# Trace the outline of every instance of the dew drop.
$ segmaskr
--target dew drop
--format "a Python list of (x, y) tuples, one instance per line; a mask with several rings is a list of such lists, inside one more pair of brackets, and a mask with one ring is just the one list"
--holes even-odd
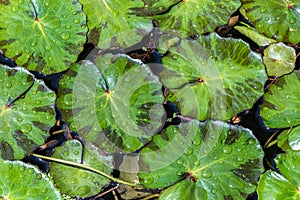
[(195, 161), (194, 164), (194, 166), (199, 166), (200, 164), (200, 162), (199, 161)]
[(18, 122), (22, 122), (23, 120), (23, 118), (22, 117), (18, 117), (17, 120)]
[(71, 29), (73, 27), (70, 25), (66, 25), (65, 28), (67, 29)]
[(248, 144), (252, 145), (256, 143), (256, 140), (253, 138), (249, 138), (247, 141)]
[(184, 153), (187, 155), (191, 155), (193, 153), (193, 149), (189, 147), (186, 149), (185, 149)]
[(25, 171), (25, 167), (23, 166), (22, 166), (18, 169), (22, 172)]
[(67, 151), (63, 152), (63, 155), (66, 157), (70, 156), (69, 155), (69, 153), (70, 152)]
[(52, 55), (51, 57), (50, 55), (48, 58), (49, 61), (52, 61), (53, 59)]
[(290, 22), (292, 24), (296, 23), (296, 20), (295, 19), (291, 19)]
[(42, 174), (40, 173), (39, 172), (36, 176), (37, 179), (41, 179), (42, 178)]
[(83, 178), (87, 178), (88, 177), (88, 173), (84, 172), (81, 174), (82, 179)]
[(66, 32), (65, 32), (61, 34), (62, 39), (67, 40), (70, 38), (70, 34)]
[(75, 19), (72, 21), (76, 24), (79, 24), (80, 22), (80, 20), (79, 19)]
[(261, 9), (260, 11), (261, 13), (265, 13), (266, 11), (266, 9)]
[(183, 164), (183, 160), (179, 159), (178, 161), (177, 159), (177, 164), (182, 165)]
[(79, 155), (80, 152), (77, 150), (75, 150), (74, 153), (74, 155)]
[(212, 172), (210, 168), (205, 168), (201, 173), (202, 177), (206, 178), (210, 178), (212, 176)]
[(277, 16), (274, 18), (278, 21), (281, 19), (279, 18), (281, 17)]
[(9, 82), (6, 82), (5, 85), (6, 88), (11, 88), (12, 86), (13, 85)]
[(265, 21), (269, 21), (271, 19), (269, 17), (265, 17)]
[(29, 168), (28, 171), (29, 174), (33, 174), (34, 173), (34, 169), (33, 168)]
[(29, 124), (23, 124), (20, 129), (21, 129), (22, 133), (27, 134), (31, 132), (32, 128), (33, 127)]
[(222, 152), (226, 154), (228, 154), (232, 152), (232, 150), (231, 146), (227, 146), (229, 145), (225, 146), (222, 148)]
[(148, 177), (144, 177), (142, 181), (145, 185), (150, 184), (152, 184), (154, 182), (154, 178), (151, 176), (146, 176)]
[(19, 9), (19, 7), (17, 6), (12, 6), (11, 9), (13, 12), (17, 12)]
[(46, 50), (49, 50), (53, 47), (51, 45), (47, 45), (46, 48)]
[(179, 170), (175, 173), (179, 176), (181, 176), (185, 174), (183, 171)]
[(192, 144), (196, 146), (199, 146), (201, 144), (201, 140), (200, 139), (197, 139), (193, 140)]
[(41, 33), (37, 31), (33, 33), (33, 36), (36, 37), (40, 37), (41, 35)]

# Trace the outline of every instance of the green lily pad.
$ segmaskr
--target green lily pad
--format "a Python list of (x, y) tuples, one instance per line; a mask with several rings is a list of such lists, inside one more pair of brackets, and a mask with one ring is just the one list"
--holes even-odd
[(300, 123), (299, 118), (300, 120), (300, 72), (296, 71), (288, 75), (278, 78), (275, 84), (271, 85), (270, 89), (265, 95), (265, 100), (261, 108), (261, 115), (266, 125), (271, 128), (284, 128), (299, 125)]
[(144, 8), (136, 9), (138, 14), (149, 15), (158, 14), (153, 16), (158, 23), (161, 29), (171, 31), (178, 32), (184, 37), (196, 34), (200, 34), (208, 32), (213, 32), (217, 26), (226, 25), (232, 13), (234, 13), (241, 5), (240, 1), (235, 0), (231, 1), (227, 0), (220, 1), (210, 0), (201, 1), (195, 0), (181, 1), (167, 0), (159, 1), (155, 4), (153, 0), (144, 0), (145, 3)]
[[(55, 183), (62, 193), (73, 196), (88, 197), (97, 194), (103, 186), (109, 183), (109, 179), (93, 172), (82, 169), (53, 162), (50, 168), (50, 173), (53, 178)], [(84, 164), (107, 174), (110, 174), (113, 168), (113, 162), (112, 164), (113, 157), (102, 150), (98, 149), (93, 145), (87, 142), (84, 152)], [(70, 161), (80, 163), (81, 159), (82, 146), (79, 141), (73, 140), (69, 140), (61, 147), (57, 147), (52, 157)]]
[(258, 142), (249, 130), (238, 126), (230, 125), (224, 122), (210, 122), (200, 123), (196, 121), (192, 121), (187, 123), (182, 123), (178, 126), (171, 126), (158, 135), (154, 136), (153, 141), (141, 151), (140, 171), (139, 175), (142, 185), (149, 188), (161, 188), (176, 184), (162, 192), (162, 197), (168, 197), (170, 194), (171, 199), (187, 199), (186, 193), (190, 195), (188, 199), (223, 199), (227, 198), (236, 199), (242, 199), (248, 194), (254, 191), (257, 180), (263, 169), (262, 163), (263, 153), (261, 148)]
[(281, 43), (270, 44), (264, 51), (263, 61), (266, 66), (268, 76), (276, 76), (278, 77), (283, 75), (288, 74), (293, 71), (295, 67), (296, 57), (296, 53), (294, 48), (286, 46), (285, 44), (280, 42)]
[(241, 111), (251, 108), (253, 104), (264, 92), (264, 83), (267, 79), (265, 68), (259, 55), (251, 51), (248, 45), (242, 41), (230, 38), (222, 38), (215, 34), (211, 34), (207, 36), (202, 36), (197, 40), (182, 40), (180, 44), (170, 49), (170, 53), (163, 59), (164, 68), (160, 75), (162, 83), (174, 93), (169, 99), (177, 104), (182, 114), (188, 116), (201, 120), (210, 118), (226, 120), (231, 118)]
[(263, 175), (260, 178), (257, 190), (259, 199), (300, 199), (300, 195), (299, 191), (300, 185), (300, 151), (289, 151), (286, 153), (278, 156), (275, 160), (278, 167), (281, 173), (279, 174), (270, 170)]
[(241, 0), (242, 4), (242, 9), (246, 12), (246, 17), (253, 23), (255, 27), (259, 32), (264, 34), (268, 37), (272, 38), (280, 42), (286, 42), (295, 44), (300, 42), (300, 23), (299, 12), (300, 4), (298, 0), (282, 1), (278, 1), (275, 3), (270, 1), (260, 0)]
[(260, 46), (264, 46), (268, 45), (272, 43), (276, 43), (276, 40), (275, 40), (268, 38), (261, 34), (255, 29), (251, 27), (239, 26), (235, 26), (234, 29), (235, 29), (244, 35), (249, 38), (253, 41), (258, 45)]
[(83, 5), (84, 11), (87, 15), (88, 20), (87, 23), (89, 30), (89, 42), (102, 49), (105, 49), (111, 47), (120, 47), (125, 48), (130, 46), (140, 41), (145, 35), (149, 34), (152, 29), (152, 22), (150, 18), (145, 18), (134, 15), (130, 9), (136, 6), (142, 6), (143, 2), (140, 0), (131, 1), (133, 0), (125, 0), (121, 1), (117, 0), (79, 0)]
[(0, 48), (5, 52), (6, 56), (15, 60), (18, 65), (23, 66), (30, 70), (41, 71), (45, 73), (52, 73), (62, 71), (68, 68), (70, 64), (76, 61), (78, 54), (82, 51), (86, 38), (87, 27), (85, 26), (86, 20), (86, 15), (82, 12), (80, 3), (68, 0), (67, 1), (41, 0), (39, 1), (25, 0), (19, 1), (10, 1), (6, 4), (4, 0), (0, 4)]
[(27, 72), (19, 68), (12, 69), (8, 68), (3, 65), (0, 65), (0, 72), (1, 76), (0, 81), (0, 147), (0, 153), (2, 158), (11, 160), (14, 159), (22, 159), (24, 155), (31, 152), (40, 145), (44, 143), (45, 138), (48, 136), (47, 132), (49, 128), (55, 124), (54, 104), (56, 98), (55, 93), (48, 89), (43, 82), (36, 80)]
[(64, 117), (69, 123), (72, 129), (78, 132), (85, 140), (90, 142), (109, 151), (133, 151), (139, 148), (151, 139), (152, 135), (157, 133), (163, 125), (164, 118), (164, 110), (162, 104), (164, 98), (161, 91), (162, 86), (158, 79), (147, 66), (124, 55), (119, 55), (115, 56), (107, 54), (97, 58), (96, 65), (89, 61), (84, 61), (80, 64), (72, 65), (70, 70), (63, 77), (61, 81), (58, 104), (62, 111)]
[(6, 161), (0, 160), (0, 186), (1, 184), (0, 193), (0, 198), (4, 200), (16, 199), (21, 200), (33, 199), (37, 200), (54, 199), (58, 200), (62, 199), (59, 192), (53, 184), (52, 179), (48, 178), (45, 174), (41, 173), (37, 168), (19, 161)]
[(284, 130), (278, 137), (277, 142), (278, 140), (278, 146), (284, 150), (288, 150), (291, 149), (295, 151), (296, 151), (300, 150), (300, 126), (296, 126), (288, 130)]

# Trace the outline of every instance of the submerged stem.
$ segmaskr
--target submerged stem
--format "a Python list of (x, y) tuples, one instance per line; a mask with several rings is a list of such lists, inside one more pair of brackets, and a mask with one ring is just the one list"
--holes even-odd
[(119, 183), (131, 186), (135, 186), (139, 185), (136, 183), (132, 183), (125, 181), (122, 180), (111, 176), (107, 174), (89, 166), (82, 164), (70, 161), (62, 160), (63, 159), (54, 158), (37, 154), (30, 154), (33, 156), (46, 160), (59, 163), (62, 164), (69, 165), (75, 167), (82, 168), (82, 169), (90, 171), (96, 173), (105, 177), (109, 179), (118, 183)]

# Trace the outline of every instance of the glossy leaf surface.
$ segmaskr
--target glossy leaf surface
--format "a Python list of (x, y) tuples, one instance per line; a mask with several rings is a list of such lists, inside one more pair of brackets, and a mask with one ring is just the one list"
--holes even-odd
[(44, 174), (40, 172), (37, 168), (19, 161), (6, 161), (0, 160), (0, 184), (1, 186), (0, 191), (0, 195), (1, 199), (8, 199), (6, 200), (15, 199), (24, 200), (31, 199), (42, 200), (49, 199), (53, 199), (58, 200), (62, 199), (58, 190), (54, 185), (51, 179)]
[(253, 23), (255, 27), (259, 32), (264, 34), (269, 37), (277, 40), (277, 41), (293, 43), (295, 44), (300, 42), (300, 20), (299, 16), (300, 2), (297, 0), (284, 0), (275, 2), (262, 0), (241, 0), (242, 6), (246, 13), (246, 17)]
[(266, 125), (271, 128), (281, 128), (295, 126), (300, 124), (299, 117), (300, 119), (300, 73), (296, 71), (292, 73), (279, 78), (278, 79), (275, 84), (271, 85), (270, 89), (265, 95), (265, 100), (262, 106), (261, 110), (261, 114)]
[(259, 199), (300, 199), (299, 187), (300, 189), (300, 152), (291, 150), (284, 154), (280, 155), (276, 158), (276, 163), (282, 175), (275, 172), (269, 170), (265, 174), (261, 176), (257, 190)]
[(55, 94), (51, 91), (40, 81), (35, 79), (26, 71), (19, 68), (13, 69), (8, 68), (3, 65), (0, 65), (0, 89), (0, 149), (1, 157), (5, 159), (22, 159), (24, 155), (31, 152), (40, 145), (43, 145), (45, 139), (48, 135), (47, 130), (55, 124), (54, 110)]
[[(97, 194), (100, 190), (100, 188), (109, 183), (109, 179), (93, 172), (86, 170), (53, 162), (50, 169), (50, 173), (54, 180), (58, 188), (65, 194), (72, 196), (88, 197)], [(112, 155), (109, 155), (105, 152), (97, 148), (88, 142), (84, 150), (84, 164), (107, 174), (111, 173), (113, 166), (112, 159)], [(71, 140), (66, 142), (62, 147), (57, 147), (52, 157), (74, 162), (79, 164), (81, 160), (82, 145), (76, 140)]]
[(163, 58), (164, 69), (160, 74), (161, 80), (164, 85), (172, 91), (173, 95), (169, 100), (175, 102), (180, 108), (182, 114), (188, 116), (201, 120), (211, 118), (224, 120), (229, 119), (244, 110), (250, 108), (253, 104), (263, 93), (263, 85), (267, 78), (264, 65), (258, 55), (250, 50), (247, 44), (239, 40), (227, 38), (222, 38), (213, 33), (208, 36), (203, 36), (196, 40), (182, 40), (179, 46), (171, 48), (169, 54)]
[(187, 199), (187, 194), (190, 194), (189, 198), (194, 199), (221, 199), (228, 198), (241, 199), (245, 194), (249, 194), (255, 190), (256, 181), (263, 170), (262, 163), (263, 153), (261, 148), (257, 141), (249, 130), (237, 126), (233, 126), (222, 122), (209, 122), (201, 123), (193, 121), (176, 126), (170, 126), (164, 132), (159, 135), (154, 136), (153, 141), (145, 148), (141, 151), (141, 171), (139, 175), (141, 182), (145, 187), (154, 188), (161, 188), (176, 184), (162, 192), (163, 197), (170, 197), (170, 199)]
[(126, 48), (138, 42), (139, 41), (152, 30), (152, 23), (150, 18), (145, 18), (136, 16), (130, 9), (134, 7), (143, 5), (143, 2), (140, 0), (121, 0), (123, 1), (115, 0), (79, 0), (83, 5), (84, 12), (87, 14), (89, 31), (89, 42), (90, 42), (102, 49), (105, 49), (111, 47), (119, 47)]
[(71, 1), (37, 0), (24, 0), (20, 1), (0, 1), (0, 48), (5, 51), (6, 56), (14, 59), (19, 66), (23, 66), (30, 70), (41, 71), (45, 73), (50, 73), (59, 72), (67, 69), (70, 64), (76, 61), (78, 55), (81, 51), (85, 42), (87, 29), (85, 25), (86, 21), (86, 17), (81, 8), (81, 4)]
[(61, 84), (60, 98), (58, 100), (58, 104), (62, 110), (64, 117), (70, 124), (72, 129), (78, 132), (87, 141), (104, 148), (108, 151), (132, 151), (140, 148), (143, 144), (151, 139), (151, 136), (159, 131), (163, 124), (164, 111), (162, 106), (163, 98), (161, 91), (161, 84), (158, 79), (150, 70), (147, 66), (137, 61), (121, 55), (115, 56), (108, 54), (97, 58), (96, 65), (89, 61), (84, 61), (80, 64), (73, 65), (67, 74), (64, 75)]

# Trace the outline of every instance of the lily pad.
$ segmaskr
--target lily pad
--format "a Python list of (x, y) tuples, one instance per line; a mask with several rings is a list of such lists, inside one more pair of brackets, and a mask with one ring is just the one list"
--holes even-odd
[[(50, 168), (50, 173), (54, 180), (56, 185), (60, 189), (62, 193), (72, 196), (88, 197), (97, 194), (103, 186), (109, 183), (109, 179), (93, 172), (78, 168), (57, 163), (53, 162)], [(107, 174), (110, 174), (113, 168), (113, 162), (112, 164), (113, 157), (102, 150), (98, 149), (93, 145), (87, 142), (84, 152), (84, 164)], [(73, 140), (69, 140), (61, 147), (57, 147), (52, 157), (70, 161), (80, 163), (81, 159), (82, 146), (79, 141)]]
[(299, 91), (300, 85), (300, 72), (296, 71), (288, 75), (278, 78), (275, 84), (271, 85), (270, 89), (265, 95), (265, 100), (261, 108), (261, 115), (266, 125), (271, 128), (285, 128), (298, 125), (300, 124), (300, 89)]
[(242, 8), (246, 13), (246, 17), (253, 23), (255, 27), (259, 32), (264, 34), (268, 37), (272, 38), (280, 42), (286, 42), (295, 44), (300, 42), (300, 23), (299, 12), (300, 4), (298, 0), (282, 1), (278, 1), (275, 3), (270, 1), (260, 0), (241, 0), (242, 4)]
[(31, 152), (40, 145), (44, 143), (45, 138), (48, 136), (47, 132), (49, 128), (55, 124), (54, 104), (56, 98), (55, 93), (48, 89), (43, 82), (36, 80), (27, 72), (19, 68), (12, 69), (8, 68), (3, 65), (0, 65), (0, 72), (1, 76), (0, 81), (0, 129), (0, 151), (2, 159), (22, 159), (24, 155)]
[(300, 199), (299, 187), (300, 189), (300, 151), (289, 151), (286, 153), (278, 156), (275, 160), (278, 167), (281, 173), (282, 174), (269, 170), (260, 178), (257, 190), (259, 199)]
[(38, 200), (39, 199), (43, 200), (46, 199), (54, 199), (58, 200), (62, 199), (59, 192), (55, 187), (52, 181), (52, 179), (48, 178), (45, 174), (41, 173), (37, 168), (19, 161), (6, 161), (0, 160), (0, 186), (1, 184), (0, 192), (0, 198), (4, 200), (5, 199), (17, 199), (21, 200), (34, 199)]
[[(145, 15), (148, 13), (154, 14), (156, 13), (158, 14), (153, 16), (158, 23), (162, 30), (173, 31), (179, 33), (184, 37), (196, 34), (200, 34), (208, 32), (213, 32), (217, 26), (226, 25), (232, 13), (234, 13), (241, 5), (240, 1), (234, 0), (231, 1), (227, 0), (220, 1), (210, 0), (201, 1), (195, 0), (181, 1), (167, 0), (159, 1), (159, 3), (152, 3), (153, 1), (149, 0), (145, 2), (144, 9), (147, 11), (144, 11)], [(161, 12), (164, 10), (169, 12)], [(168, 10), (164, 9), (168, 7)]]
[(70, 64), (76, 61), (78, 54), (82, 51), (86, 38), (87, 27), (86, 26), (86, 17), (81, 9), (81, 5), (76, 1), (66, 1), (42, 0), (38, 1), (32, 0), (24, 0), (20, 1), (10, 1), (6, 4), (4, 0), (0, 4), (0, 48), (5, 52), (6, 56), (15, 60), (18, 65), (23, 66), (30, 70), (41, 71), (45, 73), (50, 73), (59, 72), (67, 69)]
[(287, 150), (291, 149), (295, 151), (296, 151), (300, 150), (300, 126), (296, 126), (288, 130), (284, 130), (278, 137), (278, 146), (284, 150)]
[(136, 6), (142, 6), (143, 2), (140, 0), (125, 0), (121, 1), (117, 0), (79, 0), (83, 5), (84, 12), (87, 14), (88, 21), (87, 22), (89, 30), (89, 42), (102, 49), (105, 49), (111, 47), (120, 47), (125, 48), (137, 43), (152, 30), (152, 22), (150, 18), (145, 18), (134, 15), (130, 9)]
[(134, 60), (125, 55), (115, 55), (106, 54), (97, 58), (96, 65), (89, 61), (84, 61), (80, 64), (72, 65), (70, 70), (63, 77), (61, 81), (61, 88), (59, 94), (58, 104), (62, 111), (64, 117), (70, 124), (71, 128), (79, 133), (85, 140), (90, 142), (109, 151), (133, 151), (139, 148), (151, 139), (152, 135), (157, 133), (163, 125), (164, 121), (163, 96), (161, 90), (162, 86), (157, 76), (153, 75), (151, 71), (147, 66), (136, 60)]
[(264, 51), (263, 61), (266, 66), (268, 76), (276, 76), (278, 77), (287, 74), (291, 73), (294, 69), (295, 67), (296, 57), (296, 53), (294, 48), (286, 46), (285, 44), (280, 42), (281, 43), (278, 43), (270, 44)]
[(254, 191), (257, 180), (263, 169), (262, 162), (263, 156), (263, 152), (258, 142), (250, 131), (241, 127), (230, 125), (224, 122), (215, 121), (208, 121), (204, 123), (200, 123), (196, 121), (192, 121), (187, 123), (182, 123), (178, 126), (170, 126), (159, 135), (154, 136), (153, 141), (141, 151), (141, 170), (139, 174), (142, 185), (149, 188), (161, 188), (176, 184), (162, 192), (162, 197), (173, 197), (169, 199), (187, 199), (186, 193), (190, 195), (188, 199), (242, 199), (248, 194)]
[(215, 34), (211, 34), (207, 36), (202, 36), (197, 40), (182, 40), (180, 44), (170, 49), (170, 53), (163, 59), (164, 68), (160, 75), (162, 83), (174, 93), (169, 99), (177, 104), (182, 114), (188, 116), (201, 120), (211, 118), (225, 120), (229, 119), (233, 116), (242, 111), (251, 108), (253, 104), (264, 92), (263, 86), (267, 78), (264, 66), (259, 55), (251, 51), (248, 45), (240, 40), (229, 38), (222, 38)]

